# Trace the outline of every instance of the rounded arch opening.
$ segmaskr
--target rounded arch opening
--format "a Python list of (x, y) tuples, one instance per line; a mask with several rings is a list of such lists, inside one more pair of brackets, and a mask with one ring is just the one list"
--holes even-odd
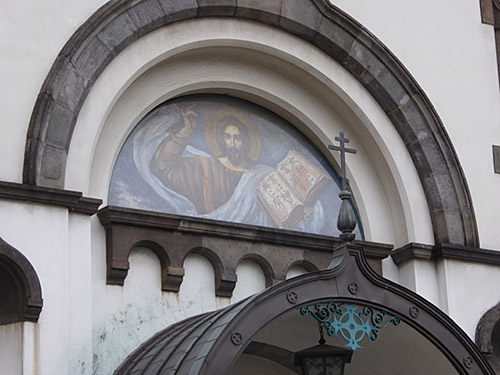
[(251, 258), (246, 258), (244, 259), (240, 259), (236, 267), (236, 272), (237, 280), (231, 299), (231, 303), (234, 303), (256, 293), (260, 292), (266, 288), (267, 284), (267, 278), (262, 266)]
[[(356, 115), (342, 100), (332, 100), (337, 94), (333, 87), (337, 84), (328, 79), (328, 87), (318, 80), (325, 78), (325, 71), (315, 70), (294, 74), (294, 80), (302, 79), (300, 83), (291, 85), (290, 75), (276, 74), (278, 70), (299, 72), (299, 68), (274, 55), (268, 55), (272, 50), (260, 41), (263, 51), (257, 50), (255, 42), (245, 48), (245, 42), (237, 41), (231, 48), (218, 46), (219, 41), (210, 39), (210, 45), (204, 47), (162, 62), (150, 68), (147, 73), (142, 75), (121, 94), (112, 108), (103, 109), (107, 114), (94, 151), (88, 153), (89, 157), (93, 153), (93, 165), (90, 169), (90, 195), (105, 196), (112, 169), (119, 149), (138, 120), (153, 107), (171, 97), (182, 95), (206, 93), (229, 95), (251, 101), (268, 109), (292, 123), (324, 153), (338, 132), (352, 126), (352, 141), (363, 145), (364, 150), (360, 158), (353, 159), (350, 170), (352, 188), (356, 197), (367, 239), (402, 244), (418, 238), (423, 242), (432, 242), (429, 214), (424, 205), (411, 205), (409, 196), (421, 196), (415, 200), (422, 202), (423, 192), (418, 190), (418, 179), (413, 167), (390, 171), (379, 151), (375, 151), (377, 156), (367, 153), (378, 149), (370, 135), (362, 130), (371, 122), (361, 124), (359, 108)], [(249, 59), (231, 60), (233, 53), (247, 50), (254, 60)], [(385, 216), (393, 226), (379, 226), (380, 220), (372, 220), (368, 217), (376, 212), (379, 217)], [(199, 76), (197, 65), (204, 63), (204, 72), (210, 73), (210, 82)], [(408, 171), (410, 176), (398, 177), (400, 183), (404, 180), (407, 186), (398, 186), (393, 177), (402, 171)], [(328, 59), (316, 53), (318, 68), (324, 69)], [(92, 106), (94, 119), (92, 127), (99, 122), (99, 108)], [(259, 71), (260, 77), (256, 83), (253, 73), (262, 66), (268, 66)], [(331, 165), (338, 164), (334, 156), (328, 153), (327, 158)], [(91, 92), (89, 102), (99, 106)], [(168, 79), (174, 72), (179, 79), (175, 81)], [(101, 88), (101, 83), (97, 82), (94, 89), (97, 93)], [(228, 75), (228, 68), (235, 72), (234, 79)], [(385, 115), (378, 109), (379, 123)], [(406, 153), (403, 143), (399, 140), (401, 152)], [(137, 104), (137, 97), (141, 98), (144, 106)], [(381, 162), (379, 166), (372, 166), (373, 161)], [(404, 218), (405, 225), (394, 217)], [(68, 175), (70, 182), (80, 185)], [(214, 20), (204, 20), (197, 22), (209, 23)], [(180, 80), (182, 87), (171, 87), (176, 85)], [(349, 85), (350, 78), (341, 84)], [(262, 57), (261, 64), (253, 64)], [(363, 133), (364, 140), (356, 138)], [(251, 72), (240, 75), (236, 80), (239, 72)], [(309, 87), (314, 80), (315, 89)], [(210, 65), (215, 58), (217, 65)], [(232, 53), (220, 53), (232, 49)], [(81, 110), (86, 112), (87, 105)], [(84, 142), (87, 146), (93, 142)]]
[(18, 322), (22, 320), (24, 313), (24, 307), (26, 298), (24, 289), (20, 284), (16, 276), (19, 277), (18, 273), (13, 271), (7, 264), (0, 259), (0, 294), (2, 302), (0, 309), (0, 325), (8, 324)]
[(265, 287), (269, 287), (269, 286), (273, 285), (273, 281), (276, 277), (275, 271), (270, 263), (262, 255), (249, 253), (245, 255), (238, 260), (237, 266), (244, 261), (251, 261), (257, 264), (260, 268), (265, 277)]
[(288, 268), (286, 272), (286, 277), (287, 279), (302, 275), (303, 274), (309, 272), (313, 272), (318, 271), (317, 267), (313, 264), (310, 262), (306, 260), (302, 260), (300, 261), (296, 261), (291, 264)]
[(222, 261), (216, 252), (206, 247), (196, 247), (189, 250), (185, 255), (183, 259), (183, 264), (187, 257), (193, 254), (197, 254), (203, 256), (206, 260), (210, 262), (214, 270), (215, 275), (224, 273), (224, 266)]
[(197, 247), (188, 251), (184, 257), (183, 264), (190, 255), (196, 254), (202, 257), (211, 264), (214, 274), (214, 284), (215, 296), (220, 297), (231, 297), (237, 280), (237, 277), (235, 273), (235, 267), (224, 263), (216, 252), (206, 247)]
[(214, 310), (218, 308), (218, 301), (216, 301), (217, 270), (210, 259), (206, 256), (207, 252), (192, 251), (184, 257), (183, 265), (185, 272), (184, 280), (180, 286), (178, 299), (186, 316), (192, 316), (208, 311)]
[(167, 253), (165, 249), (161, 245), (154, 241), (148, 240), (140, 240), (132, 246), (130, 250), (129, 255), (134, 249), (142, 247), (147, 249), (154, 253), (157, 257), (161, 267), (163, 269), (170, 265), (170, 261)]
[(41, 285), (39, 279), (35, 270), (29, 261), (23, 254), (0, 238), (0, 294), (2, 299), (2, 303), (0, 307), (0, 325), (23, 321), (37, 321), (41, 312), (43, 304)]
[[(65, 186), (65, 167), (72, 133), (82, 105), (97, 79), (109, 64), (114, 61), (127, 46), (159, 27), (179, 21), (210, 16), (231, 16), (235, 18), (248, 18), (273, 26), (309, 42), (335, 60), (352, 74), (359, 83), (364, 86), (383, 109), (403, 140), (417, 169), (420, 181), (424, 189), (434, 231), (435, 243), (452, 243), (478, 246), (477, 230), (466, 182), (453, 149), (436, 113), (419, 87), (397, 59), (374, 37), (356, 22), (324, 0), (305, 1), (295, 8), (284, 7), (277, 9), (264, 8), (258, 3), (251, 6), (239, 6), (183, 4), (167, 10), (160, 8), (153, 18), (136, 18), (136, 12), (147, 6), (145, 2), (116, 3), (100, 9), (87, 23), (95, 26), (87, 29), (85, 24), (65, 47), (53, 67), (54, 72), (62, 69), (68, 74), (50, 74), (42, 89), (33, 114), (27, 140), (24, 181), (28, 183), (57, 187)], [(133, 20), (126, 34), (110, 38), (106, 37), (124, 13)], [(92, 67), (86, 64), (88, 56), (94, 56), (96, 60)], [(299, 16), (305, 12), (311, 16), (304, 19)], [(70, 89), (77, 83), (78, 90)], [(448, 166), (444, 170), (438, 166)], [(67, 64), (68, 59), (74, 63)]]

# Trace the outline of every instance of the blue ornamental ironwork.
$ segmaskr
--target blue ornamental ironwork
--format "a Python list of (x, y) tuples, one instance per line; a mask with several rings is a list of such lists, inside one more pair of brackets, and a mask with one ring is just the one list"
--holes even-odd
[(370, 306), (364, 306), (344, 303), (326, 302), (302, 307), (299, 312), (304, 316), (310, 314), (325, 328), (328, 335), (333, 336), (341, 335), (347, 342), (346, 347), (355, 350), (362, 347), (358, 344), (366, 337), (372, 341), (378, 340), (379, 334), (379, 330), (391, 324), (395, 326), (401, 324), (401, 319), (385, 311), (376, 309)]

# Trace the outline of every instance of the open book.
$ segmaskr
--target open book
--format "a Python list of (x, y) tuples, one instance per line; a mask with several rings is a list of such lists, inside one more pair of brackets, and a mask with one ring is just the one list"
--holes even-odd
[(275, 170), (269, 173), (260, 183), (257, 188), (259, 198), (268, 213), (280, 228), (292, 228), (300, 221), (310, 216), (312, 211), (312, 207), (325, 187), (331, 182), (331, 178), (303, 155), (296, 151), (290, 150), (287, 155), (277, 166)]

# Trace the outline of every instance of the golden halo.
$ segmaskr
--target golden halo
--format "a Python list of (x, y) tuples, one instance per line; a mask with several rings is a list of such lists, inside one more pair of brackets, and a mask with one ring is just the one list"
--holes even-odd
[(207, 144), (212, 154), (219, 157), (222, 154), (217, 141), (217, 127), (225, 118), (232, 117), (236, 118), (246, 127), (250, 140), (250, 149), (249, 156), (252, 161), (256, 162), (259, 160), (261, 152), (260, 136), (257, 129), (250, 119), (249, 119), (240, 111), (234, 108), (223, 108), (212, 111), (207, 118), (205, 128), (205, 135)]

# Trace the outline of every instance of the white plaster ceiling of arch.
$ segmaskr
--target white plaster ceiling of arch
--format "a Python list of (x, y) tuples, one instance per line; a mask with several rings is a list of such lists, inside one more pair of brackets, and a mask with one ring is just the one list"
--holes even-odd
[(412, 242), (433, 243), (432, 227), (425, 197), (418, 175), (406, 148), (389, 119), (368, 92), (343, 68), (316, 47), (287, 33), (268, 26), (242, 20), (209, 18), (181, 22), (160, 29), (141, 38), (128, 47), (111, 62), (96, 82), (85, 101), (76, 124), (68, 157), (65, 188), (82, 191), (86, 195), (107, 200), (107, 192), (113, 166), (119, 151), (129, 133), (141, 118), (157, 105), (171, 98), (194, 93), (212, 93), (227, 94), (254, 102), (278, 114), (293, 124), (315, 143), (333, 165), (337, 165), (338, 155), (332, 156), (326, 148), (342, 130), (351, 140), (350, 146), (358, 149), (358, 156), (348, 156), (348, 174), (361, 216), (367, 240), (393, 243), (397, 246)]

